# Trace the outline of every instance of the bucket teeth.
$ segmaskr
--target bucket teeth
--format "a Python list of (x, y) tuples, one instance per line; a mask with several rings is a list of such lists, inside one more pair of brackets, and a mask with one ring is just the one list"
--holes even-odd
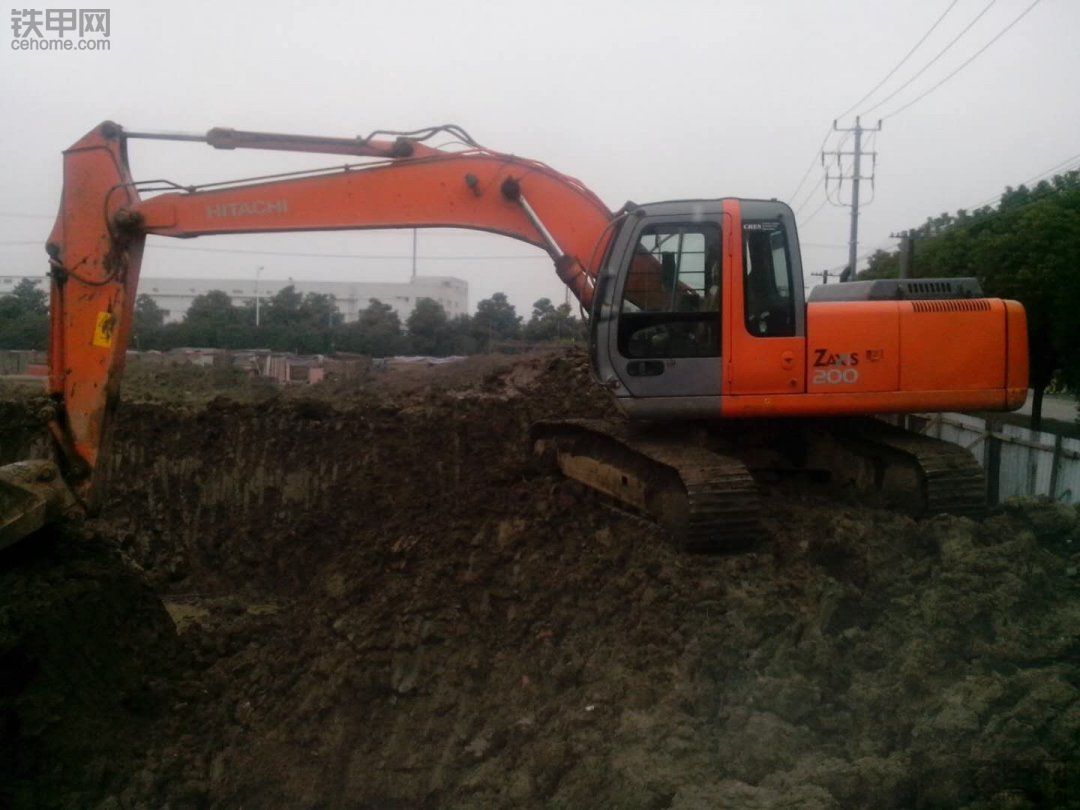
[(48, 460), (34, 460), (13, 463), (0, 467), (0, 549), (13, 544), (51, 523), (67, 519), (74, 520), (81, 516), (76, 499), (65, 483), (56, 464)]

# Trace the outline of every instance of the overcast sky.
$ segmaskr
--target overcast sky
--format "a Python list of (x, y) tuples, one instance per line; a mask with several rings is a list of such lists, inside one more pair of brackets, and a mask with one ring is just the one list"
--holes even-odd
[[(112, 119), (131, 129), (204, 131), (213, 126), (339, 136), (454, 122), (493, 149), (539, 159), (586, 182), (613, 210), (626, 201), (725, 196), (779, 197), (799, 208), (800, 228), (806, 272), (844, 264), (849, 225), (847, 209), (825, 205), (817, 163), (794, 201), (791, 197), (833, 119), (883, 79), (946, 10), (953, 0), (852, 0), (520, 2), (509, 0), (376, 3), (195, 2), (112, 2), (110, 52), (35, 52), (14, 50), (7, 6), (0, 63), (0, 166), (0, 273), (44, 273), (44, 244), (60, 194), (60, 152), (101, 120)], [(873, 146), (878, 152), (874, 202), (863, 210), (859, 253), (893, 244), (888, 234), (937, 214), (982, 202), (1073, 156), (1080, 163), (1080, 0), (1043, 0), (1005, 35), (939, 89), (886, 121)], [(153, 238), (143, 265), (143, 276), (252, 277), (260, 265), (265, 278), (407, 281), (412, 237), (405, 231), (215, 237), (183, 242)], [(461, 231), (420, 234), (420, 273), (457, 275), (470, 283), (470, 305), (501, 289), (524, 314), (541, 295), (561, 301), (563, 290), (545, 253), (511, 240)], [(167, 177), (187, 184), (333, 163), (340, 160), (257, 152), (219, 152), (203, 145), (136, 142), (131, 157), (135, 178)], [(998, 0), (935, 64), (863, 122), (868, 124), (908, 102), (951, 73), (1023, 12), (1032, 0)], [(986, 8), (989, 0), (958, 0), (937, 28), (883, 88), (854, 111), (867, 110), (914, 75)], [(392, 255), (401, 259), (315, 258), (192, 250), (196, 249)]]

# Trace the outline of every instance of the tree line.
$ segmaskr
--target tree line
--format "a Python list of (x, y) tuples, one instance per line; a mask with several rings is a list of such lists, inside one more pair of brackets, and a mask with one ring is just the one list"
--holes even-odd
[[(300, 292), (291, 284), (260, 303), (257, 326), (254, 304), (234, 305), (229, 295), (217, 289), (195, 297), (181, 322), (165, 323), (165, 312), (148, 294), (136, 297), (131, 347), (140, 350), (166, 350), (183, 347), (238, 349), (260, 348), (302, 354), (358, 353), (379, 357), (407, 354), (439, 356), (485, 352), (509, 341), (546, 342), (579, 342), (585, 339), (585, 329), (568, 304), (555, 305), (546, 297), (535, 302), (528, 320), (523, 319), (501, 291), (480, 302), (474, 315), (449, 316), (442, 305), (431, 299), (421, 298), (404, 322), (390, 305), (373, 298), (355, 321), (345, 323), (332, 295)], [(45, 349), (48, 332), (47, 296), (26, 278), (15, 287), (11, 295), (0, 297), (0, 349)]]
[(48, 341), (48, 300), (45, 292), (38, 289), (31, 279), (25, 278), (15, 285), (11, 293), (7, 295), (0, 295), (0, 349), (45, 349)]
[[(1069, 171), (1033, 186), (1007, 187), (996, 206), (985, 206), (973, 211), (959, 210), (953, 215), (944, 213), (911, 230), (915, 246), (911, 270), (912, 277), (976, 277), (987, 295), (1019, 300), (1026, 308), (1029, 333), (1031, 386), (1034, 390), (1033, 425), (1037, 430), (1043, 393), (1053, 381), (1072, 391), (1080, 391), (1080, 233), (1080, 171)], [(869, 258), (869, 267), (858, 276), (867, 279), (899, 276), (899, 252), (879, 250)]]

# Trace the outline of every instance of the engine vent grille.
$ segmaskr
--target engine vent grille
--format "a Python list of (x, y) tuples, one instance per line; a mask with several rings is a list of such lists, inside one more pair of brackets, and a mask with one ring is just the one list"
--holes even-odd
[(981, 286), (975, 278), (930, 278), (924, 279), (881, 279), (819, 285), (813, 288), (808, 299), (811, 303), (824, 302), (857, 301), (975, 299), (983, 297)]
[(985, 299), (961, 299), (959, 300), (918, 300), (910, 302), (914, 311), (920, 313), (963, 312), (990, 311), (990, 303)]
[(909, 280), (904, 282), (904, 287), (908, 295), (912, 297), (921, 295), (934, 296), (950, 296), (955, 293), (953, 285), (950, 280), (938, 280), (916, 281)]

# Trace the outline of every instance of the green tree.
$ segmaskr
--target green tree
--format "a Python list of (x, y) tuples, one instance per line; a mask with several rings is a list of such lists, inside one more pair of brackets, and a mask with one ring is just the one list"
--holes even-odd
[(579, 341), (582, 335), (581, 324), (573, 315), (570, 305), (566, 303), (554, 306), (549, 298), (542, 298), (534, 303), (530, 319), (524, 326), (523, 334), (526, 339), (532, 341)]
[(303, 295), (297, 291), (294, 285), (288, 285), (266, 300), (261, 306), (260, 318), (261, 324), (268, 326), (283, 326), (295, 324), (302, 319), (302, 313)]
[(466, 314), (459, 314), (449, 321), (449, 329), (452, 349), (450, 354), (459, 355), (468, 355), (477, 353), (480, 349), (481, 343), (476, 336), (472, 317)]
[(453, 335), (446, 312), (442, 305), (432, 299), (420, 297), (406, 321), (407, 333), (409, 337), (412, 351), (420, 355), (445, 356), (454, 350)]
[(136, 349), (158, 348), (160, 343), (160, 333), (164, 325), (165, 312), (149, 295), (141, 294), (136, 299), (134, 310), (132, 329), (132, 343)]
[(376, 357), (391, 356), (400, 352), (404, 346), (404, 340), (400, 319), (393, 307), (376, 299), (370, 299), (368, 307), (360, 313), (357, 321), (343, 325), (336, 331), (336, 346), (339, 350), (364, 354)]
[(305, 293), (299, 309), (299, 323), (314, 329), (322, 329), (329, 330), (341, 324), (343, 319), (336, 303), (336, 298), (332, 294), (314, 293)]
[(517, 315), (515, 307), (509, 303), (505, 293), (497, 292), (490, 298), (479, 302), (476, 314), (472, 319), (473, 335), (483, 346), (488, 347), (493, 341), (513, 339), (520, 336), (521, 324), (521, 317)]
[(334, 297), (328, 294), (312, 293), (302, 294), (292, 285), (288, 285), (269, 298), (262, 308), (259, 327), (256, 336), (262, 346), (281, 351), (292, 351), (309, 354), (331, 352), (334, 348), (334, 330), (343, 322)]
[(185, 316), (182, 328), (169, 331), (173, 341), (180, 340), (175, 345), (190, 345), (221, 348), (239, 348), (251, 346), (253, 338), (253, 325), (246, 309), (234, 306), (228, 294), (219, 290), (212, 290), (194, 298)]
[(523, 333), (526, 340), (539, 341), (553, 340), (555, 336), (555, 308), (550, 299), (545, 297), (534, 302), (532, 312), (529, 320), (524, 326)]
[(164, 325), (165, 317), (165, 312), (149, 295), (141, 294), (136, 299), (134, 310), (133, 328), (136, 333), (159, 329)]
[(185, 322), (192, 325), (204, 325), (210, 327), (221, 327), (234, 325), (241, 322), (243, 310), (233, 305), (231, 299), (228, 294), (220, 290), (211, 290), (204, 294), (195, 296), (185, 315)]
[(0, 348), (13, 349), (46, 349), (48, 340), (48, 307), (46, 294), (37, 288), (32, 279), (24, 278), (12, 290), (10, 294), (0, 296)]
[(29, 278), (23, 278), (15, 286), (12, 291), (11, 296), (18, 304), (23, 313), (34, 315), (46, 315), (48, 311), (48, 296), (46, 292), (38, 288), (33, 279)]
[(864, 280), (890, 278), (896, 278), (899, 274), (899, 253), (878, 249), (869, 257), (867, 269), (858, 273), (858, 278)]
[[(961, 210), (954, 215), (940, 214), (914, 229), (916, 237), (912, 275), (916, 277), (975, 276), (989, 295), (1017, 299), (1025, 306), (1028, 321), (1031, 381), (1034, 392), (1032, 427), (1040, 427), (1042, 395), (1056, 373), (1074, 390), (1080, 390), (1080, 355), (1075, 348), (1080, 342), (1080, 320), (1076, 316), (1080, 301), (1080, 171), (1070, 171), (1030, 188), (1006, 188), (997, 207), (984, 207), (972, 212)], [(871, 256), (871, 265), (860, 277), (895, 277), (899, 271), (895, 253)]]

